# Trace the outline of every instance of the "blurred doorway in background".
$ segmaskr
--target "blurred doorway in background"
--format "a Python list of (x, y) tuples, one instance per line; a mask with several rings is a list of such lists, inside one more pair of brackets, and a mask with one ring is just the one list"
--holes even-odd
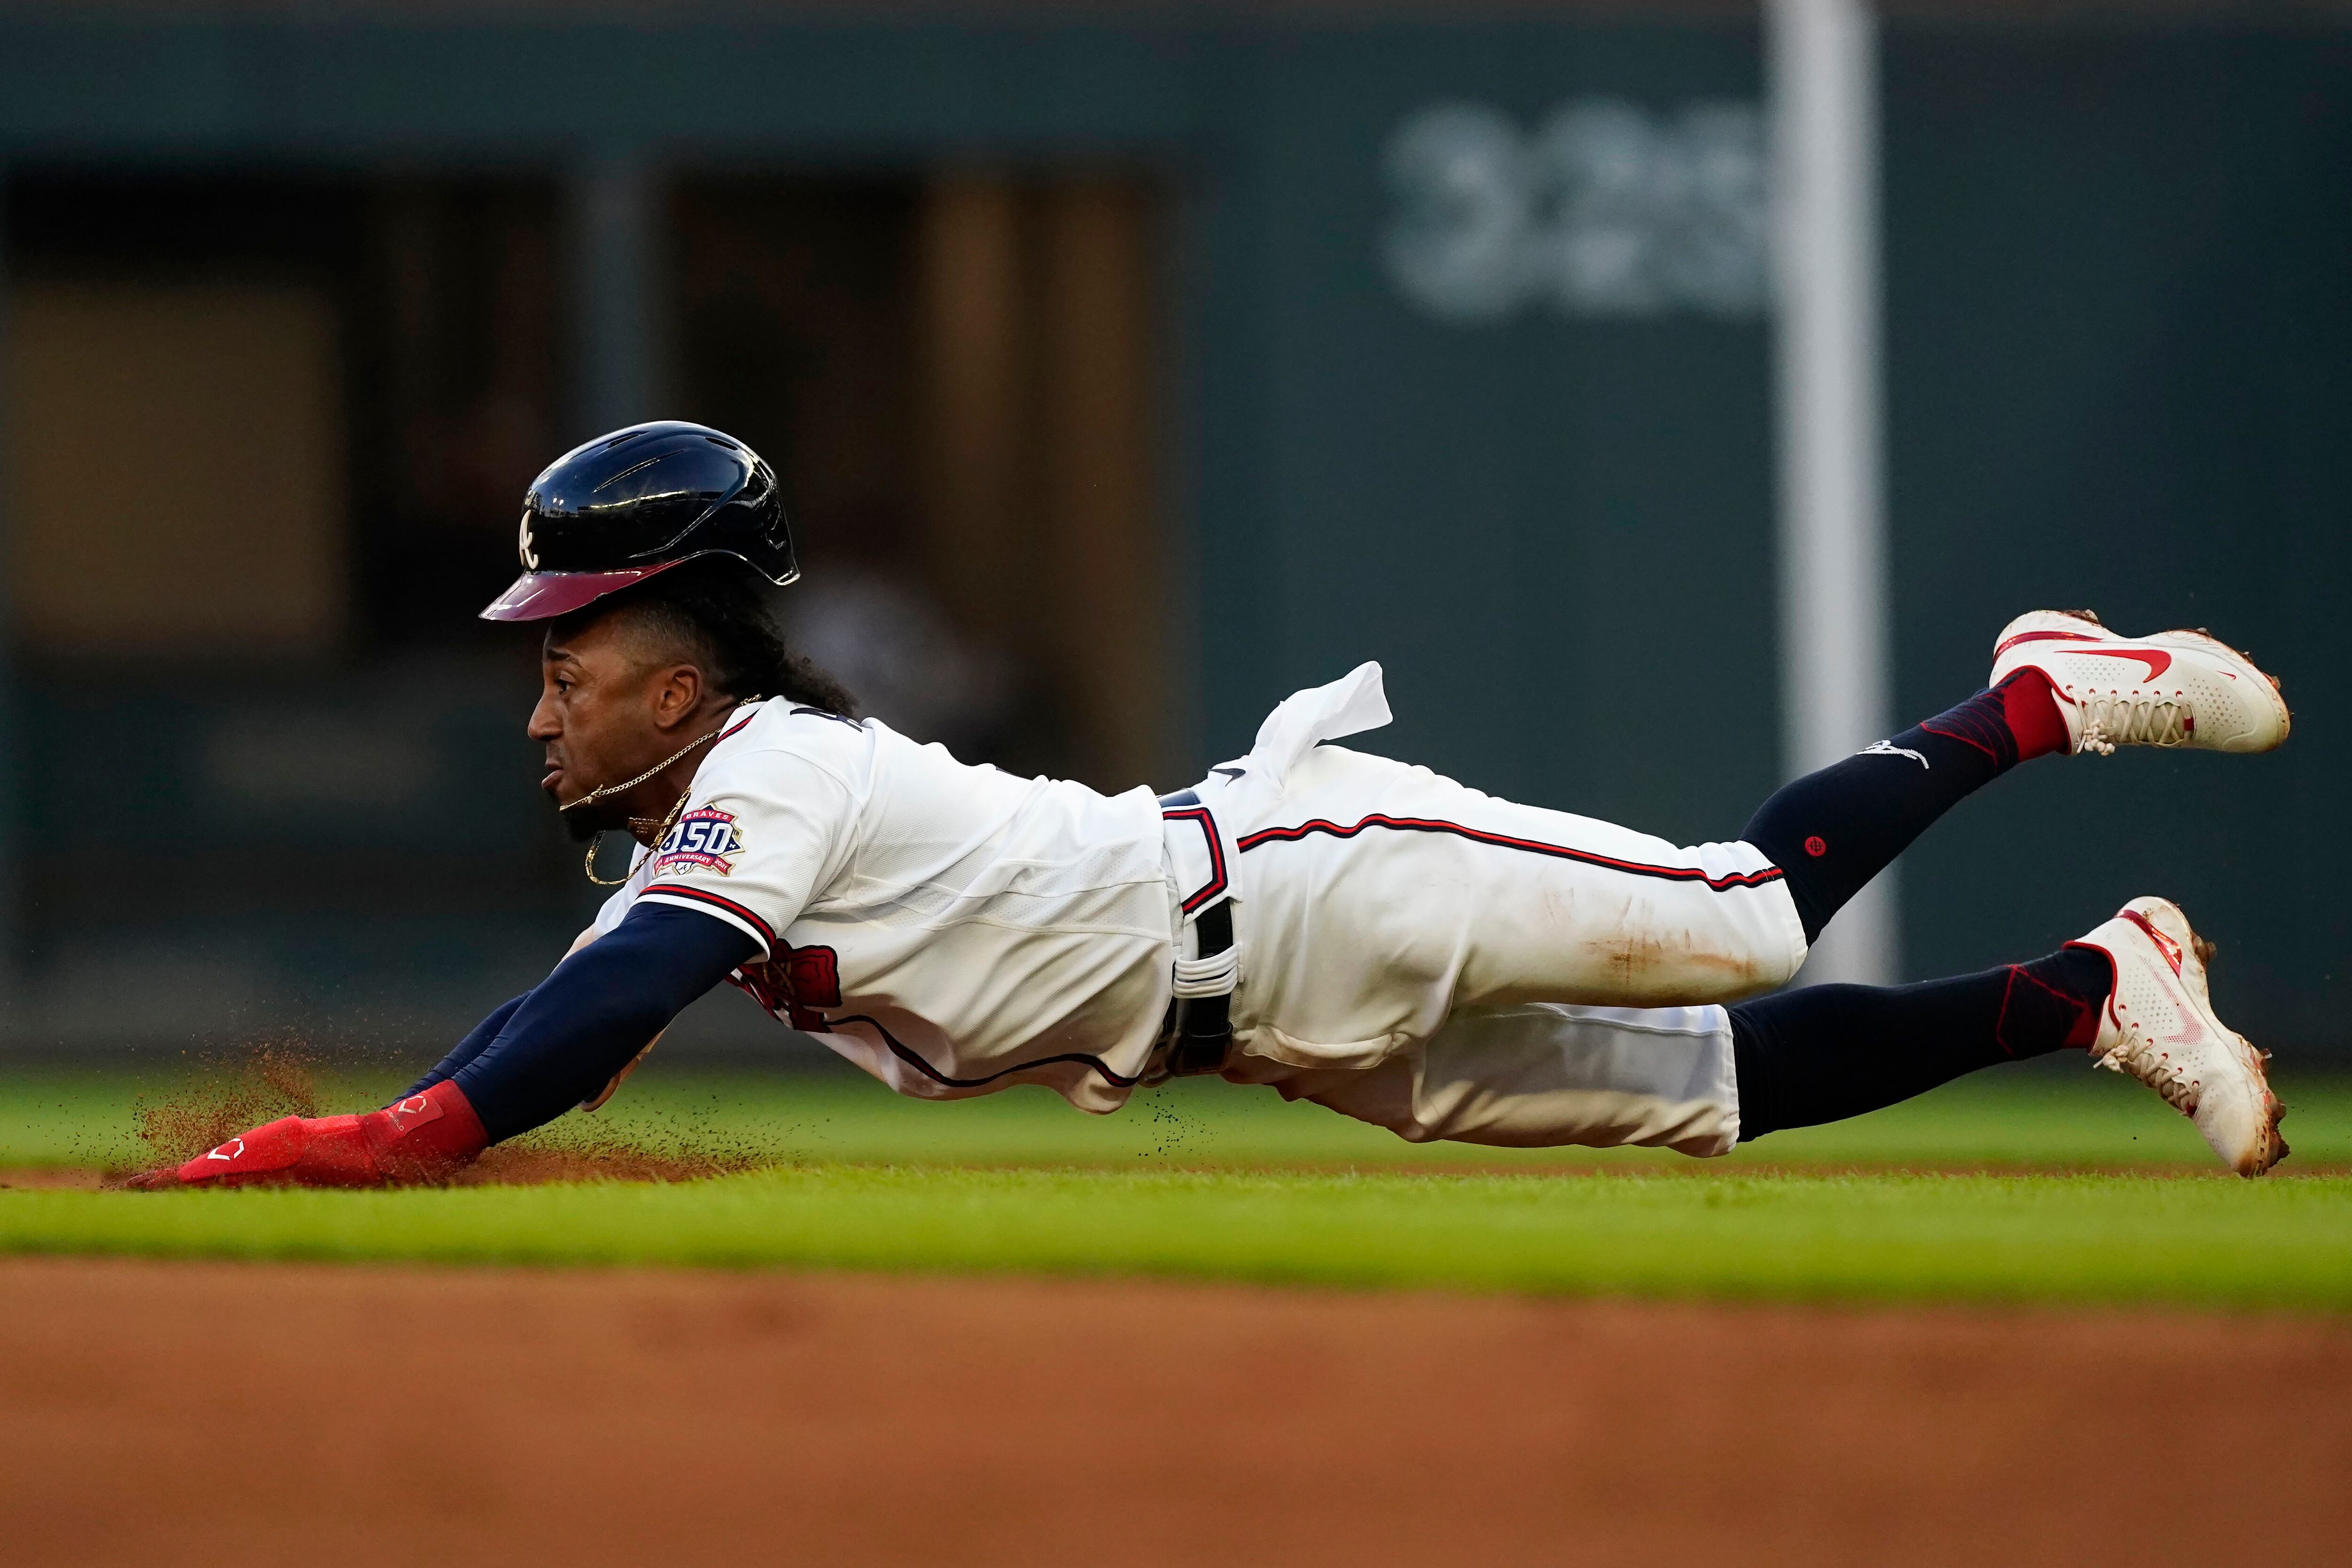
[(797, 644), (840, 673), (877, 713), (905, 731), (1013, 771), (1065, 774), (1112, 790), (1171, 780), (1172, 605), (1160, 456), (1160, 195), (1147, 179), (1118, 174), (954, 171), (919, 179), (830, 180), (740, 175), (687, 178), (673, 193), (678, 405), (683, 414), (739, 434), (778, 466), (793, 503), (807, 577), (778, 602)]
[[(511, 575), (514, 515), (524, 485), (559, 449), (564, 290), (557, 262), (562, 187), (553, 178), (38, 170), (16, 173), (7, 183), (14, 636), (32, 654), (159, 637), (200, 664), (375, 652), (468, 638), (473, 613)], [(92, 514), (107, 515), (118, 559), (64, 545)]]
[(344, 439), (338, 325), (330, 299), (301, 283), (92, 281), (30, 281), (16, 289), (7, 336), (14, 479), (6, 500), (8, 574), (18, 635), (34, 647), (78, 656), (200, 655), (224, 647), (310, 656), (335, 652), (346, 633)]

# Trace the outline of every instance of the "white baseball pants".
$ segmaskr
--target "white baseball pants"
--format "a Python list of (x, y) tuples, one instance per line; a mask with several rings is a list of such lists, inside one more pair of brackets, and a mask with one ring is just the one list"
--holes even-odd
[(1499, 800), (1420, 768), (1326, 743), (1304, 751), (1273, 790), (1248, 780), (1201, 789), (1235, 850), (1241, 980), (1231, 1005), (1235, 1044), (1223, 1076), (1314, 1101), (1419, 1142), (1443, 1139), (1516, 1146), (1656, 1144), (1699, 1155), (1726, 1152), (1738, 1139), (1738, 1096), (1727, 1015), (1720, 1005), (1783, 984), (1807, 953), (1802, 926), (1778, 868), (1744, 842), (1681, 847), (1601, 821)]

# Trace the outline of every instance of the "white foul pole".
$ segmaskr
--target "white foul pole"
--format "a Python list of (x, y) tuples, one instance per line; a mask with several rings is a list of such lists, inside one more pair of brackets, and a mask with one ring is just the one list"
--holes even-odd
[[(1833, 763), (1888, 733), (1891, 678), (1881, 382), (1876, 25), (1866, 0), (1766, 0), (1766, 42), (1772, 131), (1778, 298), (1776, 359), (1784, 762), (1790, 777)], [(1892, 868), (1849, 904), (1816, 945), (1805, 978), (1886, 984), (1899, 971), (1899, 902)]]

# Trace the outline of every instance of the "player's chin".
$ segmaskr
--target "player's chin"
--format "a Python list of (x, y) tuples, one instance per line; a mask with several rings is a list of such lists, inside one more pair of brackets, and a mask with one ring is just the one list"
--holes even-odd
[(575, 842), (583, 843), (612, 825), (599, 820), (603, 814), (598, 812), (595, 805), (584, 805), (567, 811), (562, 808), (560, 791), (557, 787), (548, 787), (543, 791), (551, 805), (556, 810), (569, 837)]

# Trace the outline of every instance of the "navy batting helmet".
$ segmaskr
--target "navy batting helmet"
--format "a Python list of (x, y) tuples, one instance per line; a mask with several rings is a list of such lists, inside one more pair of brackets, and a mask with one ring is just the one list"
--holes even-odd
[(507, 622), (558, 616), (690, 559), (710, 554), (732, 555), (779, 586), (793, 582), (799, 574), (791, 534), (774, 472), (750, 447), (717, 430), (687, 422), (661, 421), (627, 427), (593, 440), (564, 455), (536, 478), (526, 495), (518, 544), (524, 574), (482, 613), (482, 618)]

